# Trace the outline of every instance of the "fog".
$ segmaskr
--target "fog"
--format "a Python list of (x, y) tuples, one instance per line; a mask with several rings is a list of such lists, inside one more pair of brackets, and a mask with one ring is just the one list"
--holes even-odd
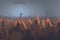
[(50, 3), (49, 5), (48, 3), (48, 13), (46, 15), (50, 16), (51, 17), (52, 16), (53, 17), (57, 16), (55, 17), (59, 17), (60, 15), (60, 0), (51, 0)]
[[(20, 16), (20, 13), (22, 13), (22, 16), (37, 16), (35, 15), (44, 16), (50, 16), (48, 17), (54, 16), (59, 17), (60, 15), (59, 16), (60, 12), (60, 4), (59, 6), (60, 2), (59, 0), (22, 0), (24, 1), (18, 0), (0, 0), (0, 16), (9, 16), (13, 17), (14, 16), (18, 16), (16, 17)], [(16, 1), (17, 1), (17, 2), (16, 3)], [(20, 1), (21, 1), (21, 2), (20, 3)]]

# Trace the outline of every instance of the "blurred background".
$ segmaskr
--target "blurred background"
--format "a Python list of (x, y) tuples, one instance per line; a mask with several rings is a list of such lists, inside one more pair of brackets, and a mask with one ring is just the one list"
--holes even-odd
[(20, 16), (20, 13), (22, 13), (22, 16), (37, 16), (35, 15), (46, 17), (46, 16), (51, 17), (59, 17), (60, 15), (59, 16), (60, 12), (59, 9), (60, 11), (60, 0), (0, 0), (0, 16), (4, 16), (15, 17), (13, 16), (18, 17)]

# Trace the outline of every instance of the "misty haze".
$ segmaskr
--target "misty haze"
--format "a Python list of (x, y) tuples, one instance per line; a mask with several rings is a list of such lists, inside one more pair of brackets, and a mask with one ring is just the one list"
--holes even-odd
[(25, 16), (37, 16), (35, 15), (44, 16), (49, 16), (50, 17), (51, 16), (55, 17), (53, 16), (59, 17), (60, 11), (59, 12), (60, 8), (60, 4), (59, 6), (60, 2), (60, 0), (0, 0), (0, 16), (12, 16), (10, 17), (17, 16), (21, 16), (18, 14), (22, 13), (24, 17)]

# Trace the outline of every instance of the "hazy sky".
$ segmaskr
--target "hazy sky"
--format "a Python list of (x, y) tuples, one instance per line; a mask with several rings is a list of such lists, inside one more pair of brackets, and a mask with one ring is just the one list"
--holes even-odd
[(22, 13), (24, 17), (25, 16), (37, 16), (35, 15), (44, 16), (58, 16), (56, 17), (60, 16), (59, 13), (60, 15), (60, 1), (58, 0), (21, 0), (23, 1), (19, 0), (0, 0), (0, 16), (11, 16), (11, 17), (15, 16), (19, 16), (19, 13)]

